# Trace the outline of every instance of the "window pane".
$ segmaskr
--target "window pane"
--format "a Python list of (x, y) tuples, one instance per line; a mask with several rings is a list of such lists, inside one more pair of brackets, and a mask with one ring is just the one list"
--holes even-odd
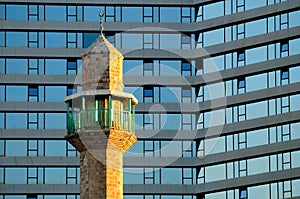
[(5, 179), (6, 184), (26, 184), (27, 177), (27, 173), (26, 168), (6, 168), (6, 172)]
[(171, 7), (161, 7), (160, 10), (160, 22), (180, 22), (180, 8), (178, 7), (173, 8)]
[(6, 143), (6, 156), (27, 156), (27, 141), (23, 140), (7, 140)]
[(263, 117), (267, 116), (267, 102), (263, 101), (265, 102), (260, 102), (251, 104), (247, 104), (246, 107), (247, 119), (252, 119), (256, 118)]
[(123, 69), (124, 76), (142, 76), (143, 72), (143, 68), (142, 70), (143, 65), (143, 61), (141, 60), (124, 60), (123, 65), (124, 71)]
[(46, 62), (46, 74), (49, 75), (60, 75), (58, 74), (65, 75), (66, 73), (66, 60), (52, 59), (47, 59)]
[(219, 3), (215, 3), (204, 6), (204, 20), (210, 19), (211, 18), (215, 18), (221, 16), (225, 15), (224, 14), (224, 9), (223, 7), (224, 3), (222, 2), (217, 2)]
[(7, 59), (6, 62), (6, 73), (9, 74), (27, 74), (28, 72), (28, 64), (26, 59)]
[(180, 43), (181, 39), (181, 35), (179, 34), (161, 34), (160, 37), (160, 49), (180, 49), (181, 47)]
[(142, 7), (123, 7), (122, 10), (122, 21), (125, 22), (142, 22)]
[[(45, 168), (45, 183), (48, 184), (65, 184), (66, 182), (66, 169), (64, 168)], [(57, 198), (56, 196), (55, 198)]]
[(143, 169), (141, 168), (124, 168), (124, 184), (142, 184), (144, 183), (143, 179), (144, 180), (143, 176), (144, 172), (143, 174)]
[(7, 86), (6, 89), (6, 101), (27, 101), (28, 97), (27, 92), (27, 86)]
[(66, 19), (66, 7), (64, 6), (45, 6), (45, 10), (46, 18), (47, 21), (65, 21)]
[(250, 49), (246, 51), (246, 63), (248, 64), (252, 64), (264, 61), (268, 60), (267, 59), (267, 47), (265, 46), (261, 47), (255, 48), (254, 49)]
[[(9, 129), (26, 129), (27, 127), (27, 114), (25, 113), (7, 113), (6, 116), (6, 128)], [(16, 122), (17, 121), (19, 122)]]
[(142, 49), (142, 34), (122, 34), (122, 48), (135, 49)]
[(266, 2), (265, 0), (261, 1), (246, 0), (245, 0), (246, 8), (246, 10), (252, 9), (260, 7), (266, 6)]
[(45, 155), (48, 156), (65, 156), (66, 154), (66, 141), (62, 140), (63, 141), (59, 140), (46, 140), (45, 143)]
[(64, 86), (46, 86), (45, 88), (46, 94), (46, 98), (45, 98), (47, 102), (59, 102), (64, 101), (64, 99), (66, 96), (66, 87)]
[(248, 175), (253, 175), (261, 173), (265, 173), (269, 171), (269, 158), (267, 157), (259, 157), (261, 158), (257, 158), (248, 160)]
[[(266, 23), (267, 23), (266, 19), (262, 19), (260, 20), (259, 20), (251, 22), (246, 23), (246, 37), (249, 37), (257, 35), (266, 33), (266, 29), (267, 27)], [(257, 28), (258, 27), (260, 28)]]
[(206, 182), (210, 182), (220, 180), (222, 180), (226, 178), (225, 166), (223, 163), (222, 165), (210, 166), (205, 168), (205, 172)]
[(46, 121), (45, 122), (45, 128), (48, 129), (65, 129), (66, 127), (66, 115), (62, 113), (46, 113), (45, 116)]
[(160, 76), (181, 76), (181, 62), (179, 61), (164, 61), (164, 60), (160, 62)]
[(58, 33), (46, 32), (45, 35), (46, 39), (45, 40), (45, 47), (48, 48), (62, 48), (66, 47), (66, 33)]
[(204, 33), (204, 46), (209, 46), (219, 44), (224, 42), (224, 29), (216, 29), (218, 30), (214, 30), (207, 32)]
[(28, 42), (27, 33), (25, 32), (7, 32), (6, 35), (6, 46), (9, 47), (27, 47)]
[(7, 5), (6, 8), (6, 19), (9, 20), (27, 20), (27, 5)]
[(181, 184), (182, 182), (182, 173), (181, 168), (162, 168), (161, 171), (161, 180), (162, 184)]
[(267, 74), (261, 74), (253, 76), (249, 77), (246, 77), (246, 92), (250, 92), (258, 90), (265, 89), (267, 88)]
[(92, 21), (99, 22), (99, 12), (102, 10), (104, 10), (104, 7), (103, 6), (99, 7), (101, 6), (84, 6), (84, 21)]

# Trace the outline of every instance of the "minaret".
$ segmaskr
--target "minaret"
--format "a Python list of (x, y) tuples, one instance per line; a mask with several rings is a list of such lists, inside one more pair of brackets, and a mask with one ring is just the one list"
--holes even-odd
[(134, 108), (137, 103), (136, 98), (131, 94), (123, 92), (123, 70), (122, 65), (123, 61), (123, 57), (121, 53), (109, 43), (102, 33), (102, 21), (103, 13), (100, 13), (101, 34), (97, 39), (82, 55), (82, 92), (74, 94), (65, 98), (67, 106), (67, 122), (68, 134), (66, 138), (80, 153), (80, 199), (123, 199), (123, 153), (129, 149), (137, 140), (134, 134)]

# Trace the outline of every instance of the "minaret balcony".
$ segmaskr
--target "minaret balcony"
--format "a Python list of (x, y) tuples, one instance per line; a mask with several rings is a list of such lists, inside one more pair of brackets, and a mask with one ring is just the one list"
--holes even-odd
[(91, 110), (82, 110), (78, 112), (74, 111), (68, 114), (67, 127), (69, 135), (71, 133), (79, 132), (82, 130), (97, 129), (107, 131), (114, 129), (119, 130), (130, 132), (134, 132), (135, 126), (135, 121), (134, 114), (129, 111), (124, 111), (109, 109), (95, 109)]

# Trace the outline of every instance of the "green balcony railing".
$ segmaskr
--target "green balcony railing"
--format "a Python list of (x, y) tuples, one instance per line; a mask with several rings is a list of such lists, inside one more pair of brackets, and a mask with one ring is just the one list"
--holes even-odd
[(130, 132), (134, 132), (134, 114), (128, 111), (121, 111), (105, 109), (95, 109), (93, 110), (84, 110), (76, 112), (69, 113), (67, 117), (67, 123), (68, 133), (73, 133), (79, 130), (88, 129), (99, 129), (106, 130), (115, 129)]

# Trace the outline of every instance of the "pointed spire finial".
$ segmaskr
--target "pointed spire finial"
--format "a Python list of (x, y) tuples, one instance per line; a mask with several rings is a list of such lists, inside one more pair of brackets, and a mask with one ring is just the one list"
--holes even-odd
[(103, 34), (103, 29), (104, 31), (103, 22), (104, 12), (101, 10), (99, 14), (100, 18), (100, 30), (102, 36)]

